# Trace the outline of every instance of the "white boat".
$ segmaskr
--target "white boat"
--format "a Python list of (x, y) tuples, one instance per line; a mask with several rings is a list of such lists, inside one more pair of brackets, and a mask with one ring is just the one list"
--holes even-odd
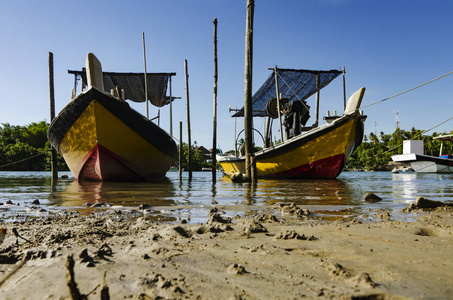
[(453, 142), (453, 135), (444, 135), (433, 138), (436, 140), (440, 140), (442, 142), (439, 156), (433, 156), (425, 155), (423, 151), (423, 140), (418, 140), (404, 141), (403, 148), (403, 154), (397, 155), (392, 155), (392, 160), (396, 162), (410, 163), (415, 172), (430, 173), (453, 173), (453, 155), (449, 154), (442, 154), (443, 149), (443, 145), (445, 141), (449, 142)]

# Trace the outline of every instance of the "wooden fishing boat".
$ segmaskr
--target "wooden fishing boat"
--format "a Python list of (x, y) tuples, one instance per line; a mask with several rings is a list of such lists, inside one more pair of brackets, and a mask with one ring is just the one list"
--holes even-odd
[(441, 144), (439, 156), (424, 155), (423, 140), (417, 140), (405, 141), (403, 144), (403, 154), (395, 155), (392, 156), (392, 160), (396, 162), (409, 163), (415, 172), (426, 173), (453, 173), (453, 155), (449, 154), (443, 154), (443, 150), (444, 142), (453, 142), (453, 135), (441, 135), (432, 139), (441, 141)]
[(132, 108), (122, 99), (104, 91), (104, 79), (100, 62), (93, 54), (89, 53), (86, 60), (86, 71), (87, 89), (75, 97), (59, 114), (52, 122), (48, 131), (48, 137), (52, 145), (63, 157), (76, 180), (113, 181), (152, 181), (164, 178), (172, 163), (177, 151), (176, 145), (172, 138), (162, 129)]
[[(279, 106), (281, 115), (285, 115), (285, 122), (286, 140), (275, 145), (270, 145), (271, 135), (267, 126), (264, 141), (264, 148), (260, 151), (254, 153), (258, 178), (275, 179), (287, 178), (302, 179), (334, 179), (341, 173), (348, 159), (352, 153), (360, 144), (363, 137), (365, 116), (358, 111), (366, 88), (361, 88), (350, 97), (342, 116), (328, 116), (324, 118), (328, 123), (318, 126), (317, 121), (310, 127), (302, 127), (308, 119), (309, 107), (305, 100), (325, 86), (342, 72), (337, 70), (325, 71), (299, 70), (278, 69), (274, 67), (274, 72), (253, 97), (253, 116), (268, 116), (268, 125), (271, 118), (279, 118), (277, 111)], [(245, 156), (224, 156), (217, 158), (225, 173), (230, 177), (238, 173), (245, 173)], [(243, 110), (241, 110), (233, 116), (243, 116)], [(319, 108), (319, 96), (315, 107)], [(318, 120), (318, 112), (316, 112), (316, 120)], [(273, 83), (275, 77), (278, 81)], [(276, 96), (276, 85), (278, 91)], [(279, 91), (278, 86), (282, 87)]]

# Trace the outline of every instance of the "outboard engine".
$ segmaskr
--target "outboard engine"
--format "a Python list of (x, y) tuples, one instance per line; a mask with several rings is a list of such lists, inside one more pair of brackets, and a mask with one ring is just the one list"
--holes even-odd
[(285, 116), (284, 126), (285, 126), (286, 135), (287, 139), (289, 139), (298, 135), (301, 133), (301, 126), (305, 126), (306, 123), (310, 117), (309, 112), (310, 107), (307, 105), (306, 101), (302, 100), (297, 100), (299, 101), (295, 101), (287, 103), (283, 106), (282, 112)]

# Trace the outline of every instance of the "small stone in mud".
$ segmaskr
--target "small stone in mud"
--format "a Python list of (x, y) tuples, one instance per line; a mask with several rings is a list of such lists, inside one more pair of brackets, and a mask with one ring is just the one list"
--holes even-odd
[(151, 258), (150, 257), (149, 255), (145, 253), (143, 256), (143, 259), (147, 260)]
[(80, 254), (79, 255), (80, 260), (81, 258), (81, 262), (91, 262), (95, 259), (89, 255), (88, 250), (86, 247), (85, 250), (84, 248)]
[(96, 266), (93, 261), (89, 261), (88, 263), (87, 261), (86, 267), (95, 267)]
[(261, 224), (253, 220), (250, 222), (245, 223), (243, 227), (243, 231), (247, 234), (256, 233), (267, 233), (268, 231), (266, 227), (265, 227)]
[(145, 203), (141, 203), (139, 206), (139, 210), (151, 209), (152, 207), (152, 206)]
[(369, 192), (364, 196), (364, 200), (367, 202), (373, 203), (377, 202), (382, 201), (382, 200), (383, 199), (378, 196), (370, 192)]
[(106, 243), (105, 243), (96, 251), (95, 252), (96, 257), (103, 258), (105, 258), (105, 256), (113, 256), (113, 252), (110, 246)]
[(208, 210), (208, 213), (209, 215), (222, 213), (224, 213), (222, 214), (226, 213), (220, 210), (216, 207), (212, 207), (212, 208)]
[(416, 200), (415, 203), (416, 208), (422, 208), (420, 209), (429, 208), (435, 208), (443, 206), (444, 206), (448, 205), (440, 201), (436, 201), (427, 199), (419, 196)]
[(299, 217), (305, 217), (311, 214), (310, 210), (306, 209), (302, 209), (298, 207), (295, 203), (279, 203), (274, 205), (274, 208), (278, 208), (280, 209), (282, 214), (294, 214), (298, 216)]
[(308, 237), (303, 234), (301, 235), (293, 230), (289, 230), (291, 231), (281, 232), (278, 236), (277, 234), (276, 239), (292, 239), (307, 240), (311, 241), (316, 240), (318, 239), (312, 235)]
[(337, 263), (332, 263), (328, 268), (328, 269), (332, 274), (333, 275), (337, 276), (350, 277), (350, 273), (346, 271), (344, 267), (341, 264)]
[(272, 223), (276, 222), (276, 223), (280, 222), (276, 217), (270, 214), (263, 214), (262, 216), (258, 216), (256, 219), (257, 221), (262, 222)]
[(405, 213), (412, 212), (410, 211), (418, 209), (423, 210), (430, 210), (435, 209), (441, 207), (453, 207), (453, 203), (443, 203), (445, 202), (431, 200), (418, 196), (415, 202), (416, 203), (412, 203), (407, 207), (402, 210)]
[(238, 264), (232, 264), (227, 268), (227, 272), (231, 274), (241, 275), (244, 274), (248, 273), (242, 265)]
[(224, 223), (224, 224), (228, 223), (232, 223), (232, 222), (231, 218), (224, 218), (218, 214), (215, 214), (210, 217), (206, 224), (212, 224), (213, 222)]
[(26, 208), (27, 212), (32, 213), (42, 213), (47, 212), (46, 210), (40, 207), (34, 206), (30, 207), (28, 207)]
[(367, 287), (372, 287), (372, 288), (376, 287), (376, 283), (373, 281), (368, 273), (362, 273), (354, 279), (357, 283)]

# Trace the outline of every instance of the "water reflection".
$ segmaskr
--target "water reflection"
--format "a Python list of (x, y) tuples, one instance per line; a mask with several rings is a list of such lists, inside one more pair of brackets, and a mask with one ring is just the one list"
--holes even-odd
[[(55, 186), (51, 186), (51, 172), (0, 172), (0, 202), (5, 203), (8, 199), (18, 206), (1, 206), (1, 218), (8, 214), (16, 213), (17, 209), (24, 209), (35, 199), (39, 199), (42, 207), (53, 206), (53, 208), (74, 208), (88, 212), (84, 203), (94, 204), (102, 202), (127, 207), (137, 207), (143, 202), (153, 207), (152, 213), (160, 216), (165, 215), (165, 220), (180, 218), (190, 219), (194, 222), (205, 222), (208, 217), (207, 211), (213, 206), (218, 206), (229, 215), (251, 213), (259, 206), (272, 206), (279, 202), (293, 202), (301, 207), (316, 210), (318, 215), (341, 218), (346, 216), (369, 215), (369, 209), (381, 208), (399, 210), (420, 196), (433, 200), (446, 201), (453, 199), (453, 174), (437, 174), (374, 172), (344, 172), (335, 180), (261, 180), (254, 184), (246, 183), (236, 184), (218, 174), (217, 182), (213, 183), (211, 172), (194, 172), (190, 181), (187, 173), (183, 173), (180, 179), (178, 172), (169, 172), (167, 180), (154, 183), (120, 183), (77, 181), (72, 177), (63, 180), (59, 179)], [(384, 200), (377, 203), (367, 203), (362, 199), (368, 191), (376, 194)]]
[(259, 182), (257, 196), (268, 205), (272, 205), (278, 202), (293, 202), (299, 205), (352, 205), (357, 204), (357, 201), (351, 197), (350, 186), (346, 184), (341, 180), (287, 180), (283, 182), (281, 181), (263, 180)]
[(101, 182), (87, 181), (73, 181), (66, 185), (64, 191), (60, 192), (54, 193), (52, 199), (52, 204), (59, 206), (82, 206), (86, 203), (94, 204), (99, 203), (110, 203), (114, 205), (129, 206), (138, 206), (143, 203), (155, 206), (168, 206), (175, 205), (176, 193), (173, 182), (167, 179), (163, 181), (155, 183), (145, 183), (147, 182), (133, 183)]

